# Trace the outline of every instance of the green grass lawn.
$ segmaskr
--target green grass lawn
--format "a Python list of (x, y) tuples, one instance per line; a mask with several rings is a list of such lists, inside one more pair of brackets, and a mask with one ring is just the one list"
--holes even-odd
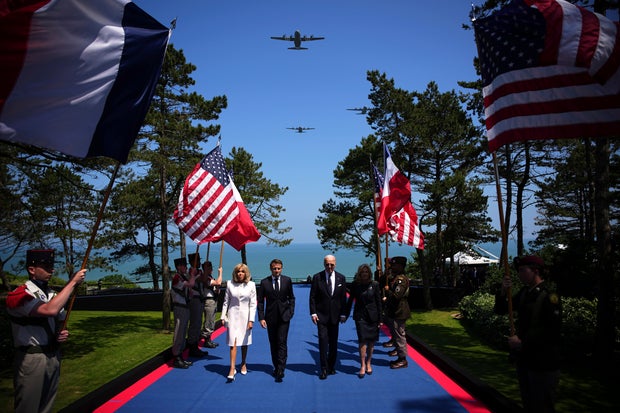
[[(162, 315), (158, 312), (120, 312), (72, 311), (68, 327), (72, 335), (69, 343), (63, 345), (65, 356), (62, 367), (59, 391), (54, 410), (59, 410), (170, 347), (173, 335), (161, 331)], [(451, 316), (457, 311), (449, 310), (415, 311), (407, 325), (409, 332), (449, 358), (470, 374), (491, 386), (508, 398), (519, 403), (518, 389), (514, 375), (514, 367), (509, 363), (505, 352), (492, 349), (470, 335), (460, 321)], [(595, 376), (591, 363), (567, 363), (562, 373), (557, 412), (617, 412), (620, 407), (619, 380), (601, 380)], [(13, 412), (12, 371), (6, 370), (0, 372), (0, 411)]]
[[(63, 345), (64, 356), (61, 371), (59, 390), (54, 409), (59, 410), (108, 382), (160, 353), (172, 345), (172, 334), (161, 332), (162, 314), (158, 312), (115, 312), (93, 311), (72, 311), (68, 327), (71, 334), (70, 341)], [(0, 372), (0, 411), (8, 412), (13, 411), (13, 401), (12, 372), (8, 370)]]
[[(470, 374), (494, 388), (506, 397), (521, 405), (518, 387), (513, 366), (508, 360), (507, 353), (490, 348), (468, 333), (459, 320), (452, 317), (458, 310), (446, 309), (447, 310), (416, 311), (407, 323), (407, 328), (410, 333), (420, 338), (427, 344), (452, 360)], [(595, 374), (593, 364), (586, 360), (580, 361), (571, 360), (564, 363), (561, 377), (556, 412), (620, 412), (620, 376), (617, 369), (614, 379), (602, 379)]]

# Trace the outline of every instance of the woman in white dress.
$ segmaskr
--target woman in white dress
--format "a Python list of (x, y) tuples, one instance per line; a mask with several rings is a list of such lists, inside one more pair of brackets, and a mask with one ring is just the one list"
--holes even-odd
[(221, 318), (222, 324), (227, 327), (227, 340), (230, 347), (230, 369), (227, 377), (229, 381), (233, 381), (236, 373), (236, 364), (237, 346), (241, 346), (241, 362), (240, 371), (243, 375), (247, 374), (246, 356), (247, 356), (248, 345), (252, 345), (252, 330), (256, 312), (257, 299), (255, 283), (251, 281), (251, 276), (250, 271), (247, 265), (240, 263), (235, 266), (232, 273), (232, 282), (227, 283)]

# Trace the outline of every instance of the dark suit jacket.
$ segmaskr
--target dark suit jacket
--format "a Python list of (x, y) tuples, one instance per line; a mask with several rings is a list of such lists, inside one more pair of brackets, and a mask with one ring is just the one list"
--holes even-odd
[(347, 316), (346, 293), (346, 281), (345, 276), (338, 272), (335, 272), (335, 286), (333, 294), (329, 294), (328, 286), (326, 280), (325, 271), (321, 271), (313, 276), (309, 300), (310, 310), (310, 314), (317, 314), (320, 323), (325, 324), (329, 323), (334, 324), (339, 322), (341, 316)]
[(295, 298), (293, 291), (292, 281), (290, 277), (284, 275), (280, 275), (279, 284), (279, 293), (275, 292), (272, 281), (272, 275), (261, 280), (260, 287), (257, 293), (257, 307), (259, 320), (264, 320), (269, 324), (275, 324), (279, 322), (288, 322), (294, 316)]

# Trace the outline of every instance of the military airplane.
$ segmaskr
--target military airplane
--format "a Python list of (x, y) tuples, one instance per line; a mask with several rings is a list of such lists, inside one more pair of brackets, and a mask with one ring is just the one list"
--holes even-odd
[(300, 127), (288, 127), (287, 129), (293, 130), (297, 132), (298, 133), (305, 133), (306, 130), (312, 130), (316, 128), (310, 128), (304, 127), (298, 126)]
[(294, 41), (294, 47), (290, 47), (287, 49), (296, 50), (307, 50), (307, 47), (301, 47), (301, 43), (305, 41), (323, 40), (324, 37), (305, 36), (302, 36), (299, 30), (296, 30), (293, 36), (285, 36), (287, 35), (279, 36), (272, 36), (271, 39), (289, 41)]
[(354, 108), (346, 109), (352, 111), (356, 111), (359, 113), (357, 114), (363, 115), (367, 114), (370, 109), (370, 108), (369, 108), (365, 106), (361, 108)]

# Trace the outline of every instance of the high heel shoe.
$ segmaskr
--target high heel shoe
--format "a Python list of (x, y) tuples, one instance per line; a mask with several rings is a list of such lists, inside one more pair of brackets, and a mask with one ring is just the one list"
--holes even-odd
[(242, 366), (240, 372), (242, 375), (246, 375), (248, 373), (247, 366), (243, 365), (245, 366)]
[(228, 375), (227, 378), (228, 382), (233, 382), (235, 380), (235, 376), (237, 372), (235, 368), (233, 375)]

